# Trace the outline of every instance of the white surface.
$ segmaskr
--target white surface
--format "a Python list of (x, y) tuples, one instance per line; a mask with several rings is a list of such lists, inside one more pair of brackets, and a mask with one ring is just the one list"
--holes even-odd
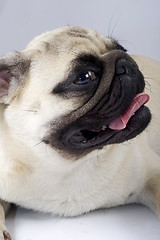
[(7, 225), (10, 232), (13, 240), (48, 240), (46, 239), (55, 240), (123, 240), (160, 240), (160, 222), (157, 216), (149, 209), (143, 206), (135, 205), (129, 205), (131, 206), (126, 206), (109, 209), (95, 211), (76, 218), (64, 218), (56, 217), (46, 214), (46, 215), (19, 208), (13, 217), (13, 211), (11, 216), (9, 216), (7, 220)]

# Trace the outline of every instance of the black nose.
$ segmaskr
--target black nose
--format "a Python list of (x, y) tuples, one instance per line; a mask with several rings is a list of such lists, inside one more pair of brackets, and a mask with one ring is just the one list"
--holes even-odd
[(127, 74), (131, 72), (131, 68), (132, 68), (131, 64), (128, 60), (124, 59), (120, 59), (116, 62), (115, 71), (115, 75), (122, 75)]

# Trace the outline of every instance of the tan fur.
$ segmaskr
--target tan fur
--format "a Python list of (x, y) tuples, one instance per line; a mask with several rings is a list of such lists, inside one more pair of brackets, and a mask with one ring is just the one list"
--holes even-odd
[(146, 191), (147, 191), (153, 195), (154, 201), (155, 199), (157, 210), (156, 208), (157, 213), (159, 216), (160, 218), (160, 175), (156, 175), (154, 176), (150, 179), (148, 181), (146, 185)]

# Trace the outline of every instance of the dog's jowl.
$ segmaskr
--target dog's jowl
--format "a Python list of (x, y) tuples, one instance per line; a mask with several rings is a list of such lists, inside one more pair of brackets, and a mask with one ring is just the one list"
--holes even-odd
[(160, 130), (159, 126), (160, 118), (159, 104), (160, 100), (160, 64), (152, 59), (140, 56), (129, 56), (124, 48), (111, 38), (105, 38), (95, 31), (76, 27), (66, 27), (37, 36), (23, 51), (9, 54), (0, 59), (0, 188), (0, 239), (11, 239), (5, 226), (5, 210), (10, 202), (28, 208), (63, 216), (76, 216), (97, 209), (131, 203), (142, 203), (151, 208), (156, 214), (160, 216)]

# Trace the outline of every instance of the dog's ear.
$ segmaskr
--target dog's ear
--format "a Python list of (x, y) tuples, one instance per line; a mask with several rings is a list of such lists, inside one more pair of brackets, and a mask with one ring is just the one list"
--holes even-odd
[(0, 103), (9, 104), (17, 95), (24, 84), (25, 79), (29, 71), (30, 61), (29, 59), (28, 59), (20, 53), (17, 53), (13, 54), (8, 54), (7, 56), (0, 59)]

